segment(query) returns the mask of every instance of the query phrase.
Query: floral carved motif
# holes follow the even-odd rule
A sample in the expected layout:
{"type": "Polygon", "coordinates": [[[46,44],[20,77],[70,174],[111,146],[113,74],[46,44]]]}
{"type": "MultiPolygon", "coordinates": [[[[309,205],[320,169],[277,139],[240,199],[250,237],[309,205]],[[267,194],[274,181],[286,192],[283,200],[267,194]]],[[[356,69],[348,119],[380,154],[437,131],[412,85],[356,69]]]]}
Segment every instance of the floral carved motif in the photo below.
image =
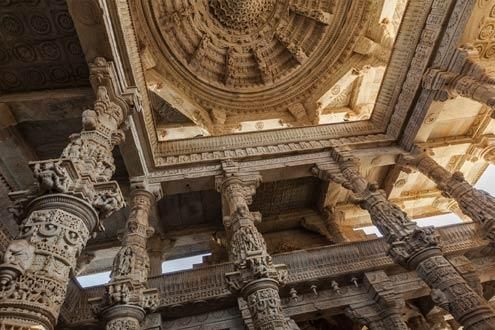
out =
{"type": "Polygon", "coordinates": [[[107,323],[106,328],[106,330],[138,330],[142,329],[138,321],[132,318],[118,318],[120,319],[113,320],[107,323]]]}

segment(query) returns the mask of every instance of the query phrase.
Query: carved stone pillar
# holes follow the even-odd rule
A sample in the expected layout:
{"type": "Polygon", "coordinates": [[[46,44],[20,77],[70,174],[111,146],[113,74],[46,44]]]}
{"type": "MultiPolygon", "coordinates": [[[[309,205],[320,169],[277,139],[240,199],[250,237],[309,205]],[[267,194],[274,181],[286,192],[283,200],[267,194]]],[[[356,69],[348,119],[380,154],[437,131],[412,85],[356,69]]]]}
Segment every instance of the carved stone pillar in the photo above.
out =
{"type": "Polygon", "coordinates": [[[418,170],[433,181],[445,196],[452,198],[456,201],[461,211],[475,222],[481,225],[483,233],[492,243],[495,242],[495,198],[486,192],[475,188],[464,179],[463,175],[459,172],[451,173],[440,165],[425,152],[418,155],[401,157],[398,161],[399,164],[418,170]]]}
{"type": "Polygon", "coordinates": [[[64,150],[60,158],[29,163],[37,183],[31,190],[12,193],[11,197],[15,203],[15,214],[21,223],[19,234],[9,245],[0,268],[0,327],[54,329],[61,306],[64,301],[69,276],[75,272],[76,262],[90,236],[100,225],[100,220],[125,205],[117,182],[110,181],[115,169],[112,153],[113,147],[122,141],[124,136],[121,127],[130,110],[132,100],[121,90],[113,65],[102,58],[98,58],[90,66],[90,80],[96,92],[96,99],[93,109],[85,110],[82,116],[82,131],[69,137],[71,141],[64,150]]]}
{"type": "Polygon", "coordinates": [[[107,322],[106,329],[110,330],[125,329],[141,329],[140,322],[144,320],[145,310],[153,310],[158,305],[158,294],[156,289],[147,289],[147,283],[150,267],[150,262],[147,250],[147,240],[154,234],[154,229],[149,224],[149,216],[154,198],[153,194],[143,189],[133,189],[131,193],[130,212],[127,220],[126,231],[122,240],[122,247],[115,257],[112,269],[111,280],[106,286],[107,292],[105,298],[101,315],[107,322]]]}
{"type": "Polygon", "coordinates": [[[251,202],[256,188],[261,181],[258,175],[241,176],[233,173],[232,168],[234,164],[224,162],[225,175],[217,179],[217,188],[222,194],[224,213],[224,223],[229,242],[229,258],[234,264],[235,272],[226,274],[226,279],[231,291],[242,297],[247,303],[255,329],[289,329],[289,319],[283,314],[279,292],[279,286],[285,282],[287,275],[286,265],[273,265],[271,256],[267,252],[266,244],[261,234],[255,226],[255,222],[260,221],[262,216],[258,213],[250,212],[248,206],[251,202]]]}
{"type": "Polygon", "coordinates": [[[371,330],[396,329],[408,330],[407,326],[401,317],[401,311],[405,304],[400,294],[397,294],[391,287],[390,281],[384,271],[377,271],[364,274],[363,284],[369,295],[369,299],[349,306],[345,310],[346,315],[353,321],[366,326],[371,330]]]}
{"type": "Polygon", "coordinates": [[[483,288],[478,274],[477,273],[475,268],[472,263],[468,258],[463,255],[458,256],[453,256],[448,258],[449,262],[453,265],[458,272],[478,295],[483,296],[483,288]]]}
{"type": "Polygon", "coordinates": [[[484,82],[472,77],[445,71],[441,71],[436,69],[430,69],[426,72],[424,86],[432,89],[446,92],[451,97],[456,96],[460,96],[472,99],[495,109],[495,85],[489,82],[484,82]]]}
{"type": "Polygon", "coordinates": [[[445,100],[452,97],[461,96],[472,99],[495,109],[495,89],[494,80],[489,77],[482,66],[478,63],[479,59],[479,55],[476,49],[470,45],[465,45],[458,49],[453,57],[452,64],[448,71],[431,68],[426,71],[423,78],[423,87],[435,91],[441,92],[441,99],[445,100]]]}
{"type": "Polygon", "coordinates": [[[434,231],[431,227],[421,228],[411,221],[401,209],[386,199],[385,193],[373,184],[369,184],[359,172],[355,162],[349,154],[333,151],[333,156],[338,165],[318,166],[313,172],[320,178],[334,181],[354,192],[356,200],[362,208],[367,209],[370,214],[372,222],[384,236],[390,247],[389,254],[399,264],[409,269],[415,269],[419,275],[432,290],[432,297],[437,304],[451,313],[453,317],[461,323],[465,329],[488,329],[495,328],[495,315],[485,299],[479,296],[466,282],[447,259],[443,256],[434,231]]]}

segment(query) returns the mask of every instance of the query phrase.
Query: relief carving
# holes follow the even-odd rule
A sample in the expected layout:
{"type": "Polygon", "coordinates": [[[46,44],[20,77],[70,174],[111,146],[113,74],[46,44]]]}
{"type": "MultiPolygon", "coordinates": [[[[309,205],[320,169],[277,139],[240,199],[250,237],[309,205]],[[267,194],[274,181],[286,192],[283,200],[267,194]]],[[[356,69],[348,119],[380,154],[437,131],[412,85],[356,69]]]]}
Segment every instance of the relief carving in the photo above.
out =
{"type": "Polygon", "coordinates": [[[361,207],[368,210],[373,224],[378,227],[389,245],[389,255],[398,263],[410,269],[415,269],[419,276],[433,289],[439,289],[449,304],[449,310],[453,317],[467,328],[483,324],[488,328],[495,326],[495,315],[486,301],[475,292],[442,254],[435,233],[432,228],[418,228],[401,209],[387,200],[385,194],[374,185],[368,183],[364,177],[359,173],[356,159],[352,157],[348,150],[334,150],[330,153],[338,165],[340,169],[326,169],[324,165],[315,168],[313,172],[319,177],[337,181],[353,192],[356,200],[361,207]]]}
{"type": "Polygon", "coordinates": [[[10,324],[11,308],[18,308],[17,315],[26,323],[40,325],[47,329],[54,329],[64,299],[69,277],[77,271],[78,260],[90,236],[100,225],[100,219],[123,206],[124,202],[117,183],[109,181],[115,170],[112,155],[113,146],[121,141],[121,129],[124,119],[130,111],[130,103],[118,91],[115,71],[111,63],[102,58],[97,58],[90,66],[90,78],[96,89],[96,99],[93,110],[86,110],[83,114],[82,122],[83,128],[81,132],[70,137],[70,141],[59,159],[30,163],[37,184],[29,190],[11,194],[18,208],[23,208],[23,212],[17,212],[19,216],[23,216],[18,237],[11,244],[0,267],[0,323],[10,324]]]}
{"type": "Polygon", "coordinates": [[[399,163],[406,167],[419,170],[423,174],[430,178],[442,192],[445,196],[455,200],[460,210],[475,222],[481,225],[481,231],[486,238],[493,242],[495,241],[495,198],[486,192],[475,188],[465,180],[463,174],[459,172],[451,173],[446,169],[441,166],[425,152],[415,155],[403,156],[399,158],[399,163]]]}
{"type": "Polygon", "coordinates": [[[226,282],[232,292],[243,297],[247,302],[248,307],[255,329],[289,329],[295,326],[282,312],[278,287],[286,283],[288,275],[285,265],[274,265],[271,257],[268,253],[264,239],[254,224],[261,216],[250,211],[248,206],[252,201],[252,197],[259,182],[259,176],[255,175],[241,176],[236,175],[237,164],[232,162],[224,162],[223,167],[226,175],[217,178],[217,188],[222,194],[222,200],[226,205],[225,224],[230,250],[230,259],[233,263],[235,271],[225,274],[226,282]]]}
{"type": "Polygon", "coordinates": [[[50,162],[36,163],[33,170],[34,177],[38,181],[39,187],[41,193],[52,192],[61,192],[63,193],[67,191],[68,179],[68,175],[64,168],[62,168],[58,162],[54,161],[55,162],[50,162]]]}

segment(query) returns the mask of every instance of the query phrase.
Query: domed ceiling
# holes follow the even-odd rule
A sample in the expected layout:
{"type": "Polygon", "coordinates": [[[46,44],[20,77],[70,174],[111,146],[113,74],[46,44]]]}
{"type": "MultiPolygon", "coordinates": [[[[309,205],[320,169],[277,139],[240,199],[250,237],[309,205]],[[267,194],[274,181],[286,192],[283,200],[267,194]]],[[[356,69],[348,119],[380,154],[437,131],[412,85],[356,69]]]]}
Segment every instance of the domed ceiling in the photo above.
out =
{"type": "Polygon", "coordinates": [[[320,100],[351,70],[359,71],[371,63],[360,61],[367,58],[376,45],[380,46],[383,40],[370,40],[370,21],[378,26],[384,2],[360,0],[141,0],[135,2],[138,16],[133,18],[140,33],[141,52],[150,89],[212,135],[242,131],[243,123],[254,121],[275,121],[272,128],[318,124],[324,106],[320,100]]]}

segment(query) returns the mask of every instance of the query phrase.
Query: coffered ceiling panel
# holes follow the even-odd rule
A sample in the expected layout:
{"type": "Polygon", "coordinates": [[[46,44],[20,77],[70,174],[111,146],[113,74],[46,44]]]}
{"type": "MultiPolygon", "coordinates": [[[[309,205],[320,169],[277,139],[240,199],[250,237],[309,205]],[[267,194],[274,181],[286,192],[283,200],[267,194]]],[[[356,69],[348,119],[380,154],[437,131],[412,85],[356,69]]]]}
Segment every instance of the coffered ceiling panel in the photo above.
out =
{"type": "Polygon", "coordinates": [[[19,92],[36,90],[88,85],[88,68],[66,4],[64,0],[22,0],[8,1],[0,1],[0,92],[19,92]]]}

